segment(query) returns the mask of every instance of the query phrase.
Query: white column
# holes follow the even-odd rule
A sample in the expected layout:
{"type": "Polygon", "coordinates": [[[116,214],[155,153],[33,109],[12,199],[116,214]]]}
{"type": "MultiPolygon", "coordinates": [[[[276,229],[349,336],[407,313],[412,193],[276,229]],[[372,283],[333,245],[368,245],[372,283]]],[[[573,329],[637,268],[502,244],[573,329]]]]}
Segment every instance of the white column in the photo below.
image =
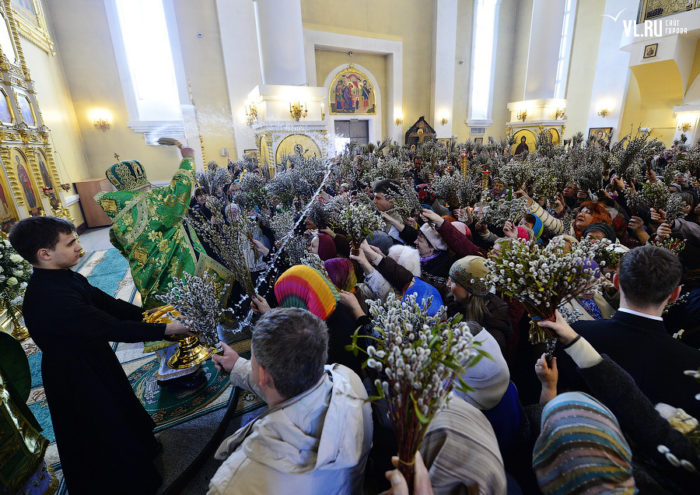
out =
{"type": "Polygon", "coordinates": [[[231,152],[231,159],[242,159],[244,149],[251,149],[256,147],[254,131],[246,124],[245,108],[247,96],[253,88],[261,83],[261,73],[259,62],[255,17],[253,2],[243,1],[217,0],[217,11],[229,100],[232,115],[236,150],[236,157],[231,152]]]}
{"type": "Polygon", "coordinates": [[[454,94],[455,62],[458,0],[437,0],[435,16],[435,37],[433,49],[433,87],[432,104],[433,120],[432,124],[439,138],[448,138],[452,136],[453,117],[452,113],[454,94]],[[442,124],[442,119],[447,119],[446,124],[442,124]]]}
{"type": "MultiPolygon", "coordinates": [[[[303,85],[307,84],[306,75],[303,31],[300,0],[254,0],[255,16],[263,84],[270,85],[303,85]]],[[[244,44],[237,44],[238,49],[246,49],[244,44]]]]}
{"type": "Polygon", "coordinates": [[[591,95],[587,127],[613,127],[613,139],[619,138],[621,134],[628,134],[631,129],[619,129],[624,108],[630,74],[629,66],[630,54],[620,48],[623,41],[624,27],[623,19],[631,19],[635,15],[638,4],[635,0],[606,0],[599,46],[595,66],[595,73],[591,95]],[[626,10],[621,18],[616,21],[610,18],[624,9],[626,10]],[[597,114],[604,108],[609,113],[604,117],[597,114]]]}
{"type": "Polygon", "coordinates": [[[565,2],[558,0],[533,0],[532,17],[525,86],[524,100],[547,98],[554,98],[558,59],[561,39],[565,2]]]}

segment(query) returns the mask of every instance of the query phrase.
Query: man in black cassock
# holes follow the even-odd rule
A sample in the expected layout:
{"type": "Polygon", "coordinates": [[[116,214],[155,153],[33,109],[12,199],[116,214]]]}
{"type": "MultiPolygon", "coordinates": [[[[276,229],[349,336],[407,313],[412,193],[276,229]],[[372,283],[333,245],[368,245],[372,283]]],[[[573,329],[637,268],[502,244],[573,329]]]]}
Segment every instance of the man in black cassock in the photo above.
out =
{"type": "Polygon", "coordinates": [[[153,433],[155,425],[135,395],[109,342],[141,342],[145,340],[160,340],[166,335],[187,333],[182,323],[156,324],[143,323],[141,308],[110,296],[90,285],[85,277],[69,269],[78,262],[82,250],[71,222],[53,217],[30,217],[14,225],[9,237],[14,249],[34,267],[24,298],[23,311],[25,322],[31,336],[42,352],[42,377],[61,462],[70,495],[93,494],[153,494],[161,483],[161,478],[152,462],[161,448],[153,433]]]}

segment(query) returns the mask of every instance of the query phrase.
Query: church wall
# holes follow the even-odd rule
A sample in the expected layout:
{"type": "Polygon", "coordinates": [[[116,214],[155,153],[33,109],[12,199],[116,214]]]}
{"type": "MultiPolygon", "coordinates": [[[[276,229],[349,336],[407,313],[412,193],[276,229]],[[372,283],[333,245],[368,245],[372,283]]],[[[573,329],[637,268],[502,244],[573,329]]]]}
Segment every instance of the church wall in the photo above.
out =
{"type": "Polygon", "coordinates": [[[355,35],[399,40],[403,42],[403,71],[402,82],[403,86],[402,107],[405,130],[423,114],[430,121],[432,85],[431,79],[434,13],[434,2],[422,0],[403,0],[398,8],[397,2],[390,0],[356,0],[352,2],[337,0],[301,0],[303,28],[355,35]]]}
{"type": "Polygon", "coordinates": [[[497,41],[494,54],[495,62],[493,93],[492,124],[487,130],[486,137],[493,137],[496,141],[506,136],[505,125],[510,120],[510,113],[507,109],[507,103],[511,101],[509,98],[512,91],[513,77],[514,70],[517,68],[514,62],[520,43],[523,43],[520,33],[516,32],[516,27],[523,7],[518,0],[502,0],[500,8],[497,41]]]}
{"type": "Polygon", "coordinates": [[[566,110],[567,122],[564,138],[569,138],[578,132],[582,132],[585,138],[588,134],[587,124],[593,95],[592,91],[603,18],[606,0],[579,0],[577,4],[577,10],[574,30],[568,81],[566,94],[567,104],[566,110]]]}
{"type": "Polygon", "coordinates": [[[188,0],[175,0],[174,4],[177,18],[180,44],[186,72],[191,85],[192,99],[195,104],[200,133],[204,148],[204,162],[215,161],[221,166],[226,166],[226,157],[221,157],[220,152],[223,148],[227,149],[231,159],[235,161],[237,157],[233,131],[232,115],[229,103],[216,7],[214,0],[192,2],[188,0]]]}
{"type": "Polygon", "coordinates": [[[626,100],[620,127],[620,135],[623,136],[632,132],[638,128],[647,126],[642,121],[641,104],[642,106],[640,90],[636,77],[632,76],[629,79],[628,86],[626,92],[626,100]]]}
{"type": "Polygon", "coordinates": [[[464,141],[469,138],[469,130],[466,125],[468,104],[471,57],[473,15],[473,0],[461,0],[458,4],[455,59],[456,57],[453,106],[452,135],[457,136],[457,141],[464,141]]]}
{"type": "Polygon", "coordinates": [[[79,124],[88,165],[88,178],[103,178],[105,170],[116,161],[112,155],[117,152],[123,160],[136,159],[143,164],[151,181],[167,180],[175,169],[177,158],[172,149],[146,145],[143,135],[127,128],[129,117],[118,71],[103,1],[64,0],[60,2],[45,2],[47,18],[55,37],[57,57],[62,64],[79,124]],[[112,114],[113,119],[111,129],[104,131],[97,129],[89,122],[88,113],[95,108],[104,108],[112,114]]]}
{"type": "Polygon", "coordinates": [[[695,45],[694,58],[685,90],[685,103],[693,102],[697,100],[696,98],[689,99],[689,91],[691,87],[700,73],[700,40],[698,40],[695,45]]]}
{"type": "Polygon", "coordinates": [[[523,0],[518,3],[516,18],[514,25],[514,48],[512,60],[512,70],[510,75],[511,83],[510,99],[505,103],[523,100],[525,95],[525,83],[527,68],[530,39],[530,34],[532,19],[532,0],[523,0]]]}
{"type": "MultiPolygon", "coordinates": [[[[87,165],[87,178],[103,177],[106,169],[115,161],[113,154],[118,153],[121,159],[138,159],[145,167],[151,182],[169,181],[177,167],[179,156],[174,148],[147,145],[143,135],[127,127],[129,116],[114,53],[104,1],[63,0],[59,2],[46,2],[46,15],[56,42],[57,57],[63,68],[82,138],[87,165]],[[113,120],[111,129],[104,131],[95,128],[88,118],[88,113],[94,108],[104,108],[112,114],[113,120]]],[[[174,3],[187,79],[191,86],[193,100],[197,103],[198,120],[203,139],[206,158],[224,165],[226,159],[219,156],[219,149],[227,147],[232,159],[236,157],[232,127],[225,82],[214,0],[193,3],[182,0],[174,3]],[[197,32],[203,32],[203,38],[196,38],[197,32]]],[[[199,142],[187,144],[196,148],[200,146],[199,142]]]]}
{"type": "MultiPolygon", "coordinates": [[[[387,64],[386,57],[382,55],[359,53],[349,57],[346,53],[342,52],[326,50],[315,50],[317,84],[321,86],[330,73],[335,70],[339,66],[346,66],[350,62],[361,66],[367,69],[377,81],[379,87],[380,103],[380,108],[382,116],[391,115],[390,110],[387,105],[387,64]]],[[[381,135],[388,136],[387,121],[384,117],[382,124],[381,135]]],[[[328,113],[330,104],[327,100],[325,103],[326,112],[328,113]]],[[[362,118],[362,116],[357,116],[357,118],[362,118]]]]}
{"type": "MultiPolygon", "coordinates": [[[[52,145],[54,161],[62,183],[71,183],[88,177],[90,173],[84,152],[77,120],[59,61],[56,57],[49,54],[26,39],[21,38],[22,48],[29,71],[33,81],[40,110],[45,124],[51,131],[49,144],[52,145]]],[[[69,211],[77,227],[84,222],[78,202],[68,206],[69,211]]],[[[76,194],[71,190],[65,193],[61,190],[58,191],[65,199],[76,194]]]]}
{"type": "Polygon", "coordinates": [[[86,178],[89,172],[83,151],[77,120],[58,59],[50,55],[26,39],[22,38],[22,47],[27,65],[33,80],[39,106],[45,123],[51,130],[51,143],[54,148],[54,157],[61,180],[65,182],[70,182],[86,178]]]}

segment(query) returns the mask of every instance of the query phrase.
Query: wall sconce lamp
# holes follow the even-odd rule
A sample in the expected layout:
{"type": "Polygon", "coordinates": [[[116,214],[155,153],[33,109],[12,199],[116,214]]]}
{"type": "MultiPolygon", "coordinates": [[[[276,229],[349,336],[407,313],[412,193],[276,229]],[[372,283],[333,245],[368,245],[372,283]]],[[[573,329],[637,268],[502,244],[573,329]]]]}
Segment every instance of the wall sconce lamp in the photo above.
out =
{"type": "Polygon", "coordinates": [[[447,124],[448,122],[448,118],[446,117],[442,117],[441,119],[441,123],[443,126],[447,124]]]}
{"type": "Polygon", "coordinates": [[[294,103],[290,102],[289,107],[290,116],[296,121],[298,121],[302,118],[306,117],[308,113],[306,104],[302,104],[298,101],[294,103]]]}
{"type": "Polygon", "coordinates": [[[685,123],[679,124],[678,129],[679,130],[686,132],[692,128],[692,124],[688,122],[683,122],[685,123]]]}
{"type": "Polygon", "coordinates": [[[608,109],[604,108],[600,110],[597,113],[598,116],[605,118],[610,112],[608,109]]]}
{"type": "Polygon", "coordinates": [[[555,112],[554,117],[555,120],[564,119],[566,115],[565,114],[565,109],[561,108],[557,108],[555,112]]]}
{"type": "Polygon", "coordinates": [[[112,116],[110,112],[106,110],[102,109],[94,109],[89,114],[89,119],[96,129],[99,129],[103,131],[107,131],[111,128],[112,116]]]}
{"type": "Polygon", "coordinates": [[[525,121],[527,118],[527,110],[522,110],[516,114],[516,119],[525,122],[525,121]]]}
{"type": "Polygon", "coordinates": [[[246,106],[245,110],[246,118],[246,122],[248,126],[252,126],[253,123],[257,122],[258,112],[257,108],[255,104],[250,104],[246,106]]]}

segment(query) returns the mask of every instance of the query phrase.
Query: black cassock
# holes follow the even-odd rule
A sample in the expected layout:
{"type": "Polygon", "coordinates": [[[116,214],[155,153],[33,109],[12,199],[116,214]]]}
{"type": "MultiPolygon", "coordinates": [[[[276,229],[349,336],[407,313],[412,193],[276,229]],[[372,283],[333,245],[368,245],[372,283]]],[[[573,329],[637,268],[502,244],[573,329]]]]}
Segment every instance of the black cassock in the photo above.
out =
{"type": "Polygon", "coordinates": [[[50,270],[35,268],[26,291],[23,307],[25,322],[31,336],[42,352],[42,378],[54,429],[63,472],[70,495],[115,493],[126,494],[154,493],[162,481],[153,464],[153,459],[157,454],[157,444],[152,431],[155,425],[135,395],[109,341],[136,342],[163,339],[165,324],[143,324],[141,308],[110,296],[90,285],[85,277],[70,270],[50,270]]]}

